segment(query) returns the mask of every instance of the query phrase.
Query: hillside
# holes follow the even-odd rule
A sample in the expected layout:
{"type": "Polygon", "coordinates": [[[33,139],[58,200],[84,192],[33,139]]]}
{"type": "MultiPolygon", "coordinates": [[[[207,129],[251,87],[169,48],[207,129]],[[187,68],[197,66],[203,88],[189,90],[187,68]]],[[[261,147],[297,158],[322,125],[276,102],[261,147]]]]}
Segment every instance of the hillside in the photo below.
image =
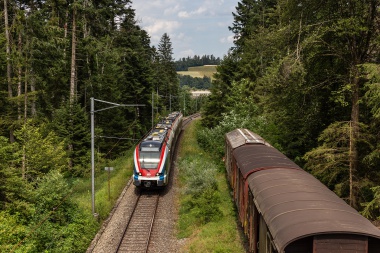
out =
{"type": "Polygon", "coordinates": [[[199,77],[197,78],[202,78],[205,76],[210,78],[213,79],[214,72],[215,74],[216,72],[216,66],[218,65],[206,65],[202,66],[190,67],[189,66],[188,71],[177,71],[177,74],[182,75],[188,75],[194,78],[199,77]]]}

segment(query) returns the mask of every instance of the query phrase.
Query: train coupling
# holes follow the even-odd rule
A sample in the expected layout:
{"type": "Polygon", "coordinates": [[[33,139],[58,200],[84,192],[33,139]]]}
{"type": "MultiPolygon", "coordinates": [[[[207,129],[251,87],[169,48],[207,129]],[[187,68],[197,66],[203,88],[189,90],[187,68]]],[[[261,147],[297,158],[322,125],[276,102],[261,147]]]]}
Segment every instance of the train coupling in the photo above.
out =
{"type": "Polygon", "coordinates": [[[144,187],[148,188],[152,186],[152,185],[151,181],[145,181],[143,182],[144,186],[144,187]]]}

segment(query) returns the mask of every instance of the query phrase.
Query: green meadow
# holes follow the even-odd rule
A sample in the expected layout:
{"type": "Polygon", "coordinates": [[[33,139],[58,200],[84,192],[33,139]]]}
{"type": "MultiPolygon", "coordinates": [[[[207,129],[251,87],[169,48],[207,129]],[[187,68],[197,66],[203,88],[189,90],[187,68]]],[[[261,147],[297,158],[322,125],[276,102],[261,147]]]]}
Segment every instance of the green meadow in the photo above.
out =
{"type": "Polygon", "coordinates": [[[197,78],[202,78],[205,76],[210,78],[213,79],[213,76],[216,72],[216,65],[206,65],[204,66],[190,67],[189,66],[188,71],[177,71],[178,74],[183,75],[188,75],[194,78],[199,77],[197,78]]]}

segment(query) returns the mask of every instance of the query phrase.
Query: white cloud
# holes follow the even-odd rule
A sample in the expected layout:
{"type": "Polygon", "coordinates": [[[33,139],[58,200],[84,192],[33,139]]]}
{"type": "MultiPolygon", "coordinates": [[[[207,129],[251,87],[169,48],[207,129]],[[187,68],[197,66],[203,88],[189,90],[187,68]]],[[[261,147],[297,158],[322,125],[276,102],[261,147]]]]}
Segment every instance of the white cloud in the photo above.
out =
{"type": "Polygon", "coordinates": [[[195,54],[193,50],[191,49],[185,49],[187,50],[183,50],[178,53],[178,57],[181,58],[191,56],[189,57],[193,57],[195,54]]]}
{"type": "Polygon", "coordinates": [[[219,41],[223,44],[230,44],[234,42],[234,35],[232,35],[230,36],[221,38],[219,41]]]}
{"type": "Polygon", "coordinates": [[[149,25],[142,27],[151,35],[153,35],[159,33],[163,34],[164,33],[170,33],[181,27],[181,23],[177,21],[153,19],[152,22],[151,21],[149,25]]]}
{"type": "Polygon", "coordinates": [[[182,8],[179,4],[174,5],[176,6],[165,8],[164,12],[164,16],[175,15],[177,13],[179,13],[182,8]]]}
{"type": "Polygon", "coordinates": [[[190,18],[200,16],[206,13],[210,14],[212,13],[207,7],[201,6],[199,8],[193,11],[187,12],[189,11],[181,11],[178,13],[178,17],[181,18],[190,18]]]}
{"type": "Polygon", "coordinates": [[[185,11],[182,11],[178,13],[178,17],[182,18],[186,18],[190,17],[190,14],[189,13],[185,11]]]}
{"type": "Polygon", "coordinates": [[[152,45],[157,45],[161,37],[164,33],[168,34],[171,40],[175,58],[191,56],[195,55],[212,54],[215,56],[223,56],[233,44],[233,36],[227,27],[232,25],[233,19],[232,15],[239,0],[132,0],[132,8],[136,10],[136,17],[142,29],[146,30],[150,36],[152,45]]]}

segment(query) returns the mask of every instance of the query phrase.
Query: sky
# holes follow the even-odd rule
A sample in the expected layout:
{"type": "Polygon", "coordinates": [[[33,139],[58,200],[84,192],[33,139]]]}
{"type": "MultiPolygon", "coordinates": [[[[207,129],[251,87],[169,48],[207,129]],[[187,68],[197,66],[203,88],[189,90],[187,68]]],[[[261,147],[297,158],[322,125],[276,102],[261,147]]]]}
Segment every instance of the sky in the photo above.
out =
{"type": "Polygon", "coordinates": [[[135,9],[137,24],[149,33],[151,40],[151,45],[157,47],[161,37],[164,33],[168,33],[173,49],[173,57],[176,61],[183,57],[198,55],[211,55],[222,58],[233,45],[233,33],[227,28],[233,24],[233,17],[232,12],[236,12],[235,8],[240,0],[132,0],[132,9],[135,9]]]}

